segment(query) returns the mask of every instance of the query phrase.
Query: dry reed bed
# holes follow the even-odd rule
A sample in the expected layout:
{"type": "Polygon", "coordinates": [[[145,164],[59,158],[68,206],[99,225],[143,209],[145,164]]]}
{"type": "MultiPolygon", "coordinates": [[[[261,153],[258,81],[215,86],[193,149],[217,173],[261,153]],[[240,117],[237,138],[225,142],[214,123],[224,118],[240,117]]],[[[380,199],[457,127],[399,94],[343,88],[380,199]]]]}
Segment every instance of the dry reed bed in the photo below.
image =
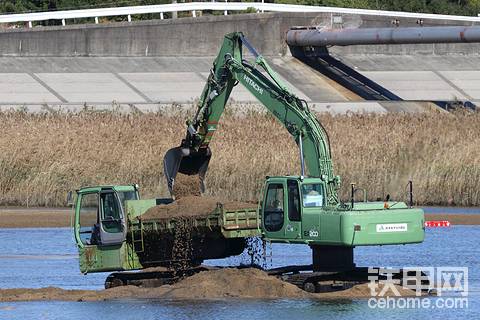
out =
{"type": "MultiPolygon", "coordinates": [[[[138,183],[142,188],[143,197],[167,195],[161,166],[163,155],[169,148],[178,145],[184,134],[186,113],[173,110],[167,114],[124,115],[117,113],[93,113],[42,115],[19,113],[0,113],[0,205],[56,206],[64,205],[66,191],[87,185],[138,183]]],[[[336,173],[342,177],[341,198],[348,199],[350,181],[368,189],[370,200],[390,193],[394,199],[406,199],[405,184],[412,178],[415,185],[415,199],[418,204],[435,204],[480,205],[480,113],[461,112],[453,114],[436,113],[428,114],[347,115],[341,116],[322,115],[318,117],[329,132],[336,173]]],[[[265,175],[297,174],[299,170],[297,148],[288,134],[271,116],[251,111],[245,115],[226,114],[211,145],[213,156],[207,178],[208,194],[243,201],[256,199],[265,175]]]]}

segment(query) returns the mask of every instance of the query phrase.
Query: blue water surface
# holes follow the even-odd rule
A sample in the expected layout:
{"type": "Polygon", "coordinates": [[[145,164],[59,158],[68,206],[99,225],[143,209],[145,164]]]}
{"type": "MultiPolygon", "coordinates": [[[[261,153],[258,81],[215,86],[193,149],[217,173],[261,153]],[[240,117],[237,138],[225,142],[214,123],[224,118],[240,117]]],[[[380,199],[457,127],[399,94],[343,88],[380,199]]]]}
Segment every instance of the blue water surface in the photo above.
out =
{"type": "MultiPolygon", "coordinates": [[[[355,258],[358,266],[389,266],[393,267],[420,266],[431,267],[456,266],[469,267],[469,308],[460,309],[370,309],[365,299],[325,301],[303,300],[229,300],[209,301],[125,300],[98,302],[66,302],[52,301],[0,303],[0,319],[132,319],[294,319],[332,319],[339,318],[362,319],[458,319],[480,319],[480,248],[478,241],[480,234],[480,226],[453,226],[448,228],[427,229],[425,242],[420,244],[399,246],[367,247],[357,247],[355,253],[355,258]]],[[[35,288],[53,286],[68,289],[101,289],[107,273],[83,275],[79,273],[77,253],[70,228],[51,228],[27,229],[0,229],[0,288],[35,288]]],[[[311,263],[311,252],[307,245],[292,245],[272,244],[271,267],[286,265],[311,263]]],[[[230,258],[207,262],[213,265],[233,265],[242,262],[242,258],[230,258]]]]}

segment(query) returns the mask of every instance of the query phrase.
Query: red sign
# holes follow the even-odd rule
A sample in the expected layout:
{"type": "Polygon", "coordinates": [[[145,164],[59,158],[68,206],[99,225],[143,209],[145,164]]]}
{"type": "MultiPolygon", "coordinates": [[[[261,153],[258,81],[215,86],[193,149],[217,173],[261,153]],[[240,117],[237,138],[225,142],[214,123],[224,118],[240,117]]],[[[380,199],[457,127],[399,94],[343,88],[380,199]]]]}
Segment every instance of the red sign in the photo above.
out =
{"type": "Polygon", "coordinates": [[[442,221],[426,221],[425,223],[425,227],[448,227],[450,226],[450,222],[445,220],[440,220],[442,221]]]}

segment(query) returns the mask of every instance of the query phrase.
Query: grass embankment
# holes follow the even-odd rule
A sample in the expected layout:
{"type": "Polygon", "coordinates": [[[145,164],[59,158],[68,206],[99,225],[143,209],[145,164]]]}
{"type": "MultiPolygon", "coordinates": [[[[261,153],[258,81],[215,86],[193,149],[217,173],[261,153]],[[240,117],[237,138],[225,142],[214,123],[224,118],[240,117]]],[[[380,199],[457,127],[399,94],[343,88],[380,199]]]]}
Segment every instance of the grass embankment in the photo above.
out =
{"type": "MultiPolygon", "coordinates": [[[[184,135],[186,114],[182,111],[169,114],[125,115],[114,113],[83,113],[78,114],[38,115],[19,113],[0,113],[0,205],[55,206],[64,204],[66,191],[87,185],[139,183],[143,196],[166,195],[162,166],[163,155],[170,148],[179,144],[184,135]]],[[[399,114],[377,115],[318,116],[329,132],[336,173],[342,177],[341,197],[348,200],[350,181],[369,190],[370,200],[390,193],[394,199],[406,199],[406,184],[410,177],[414,181],[415,199],[418,204],[454,204],[466,206],[480,206],[480,113],[439,114],[406,115],[399,114]]],[[[211,145],[213,155],[206,181],[209,194],[240,201],[255,200],[266,175],[299,174],[298,153],[296,146],[285,129],[267,114],[250,113],[245,116],[225,115],[211,145]]]]}

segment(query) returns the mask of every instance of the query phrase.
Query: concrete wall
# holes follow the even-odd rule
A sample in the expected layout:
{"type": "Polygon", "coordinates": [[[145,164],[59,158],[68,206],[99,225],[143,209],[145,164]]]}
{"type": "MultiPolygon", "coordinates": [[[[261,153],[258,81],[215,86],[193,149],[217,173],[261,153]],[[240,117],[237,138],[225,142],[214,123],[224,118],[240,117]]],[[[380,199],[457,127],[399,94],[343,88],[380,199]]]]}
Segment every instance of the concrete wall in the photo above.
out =
{"type": "MultiPolygon", "coordinates": [[[[146,21],[127,23],[117,23],[98,25],[78,25],[63,27],[39,27],[32,29],[9,30],[0,32],[0,56],[53,56],[57,57],[80,56],[215,56],[224,34],[233,31],[243,31],[256,48],[265,56],[283,55],[289,52],[284,40],[286,33],[291,26],[306,25],[315,25],[341,28],[350,27],[391,27],[393,18],[387,17],[342,15],[342,23],[332,26],[332,14],[272,13],[264,14],[248,14],[224,16],[202,16],[204,17],[146,21]]],[[[397,54],[446,54],[450,53],[473,54],[480,54],[480,44],[449,44],[447,45],[430,45],[364,46],[336,47],[332,51],[341,54],[368,53],[397,54]]],[[[465,23],[452,21],[431,21],[425,20],[424,25],[448,24],[453,25],[465,25],[465,23]]],[[[399,26],[417,26],[415,19],[402,19],[399,26]]]]}

